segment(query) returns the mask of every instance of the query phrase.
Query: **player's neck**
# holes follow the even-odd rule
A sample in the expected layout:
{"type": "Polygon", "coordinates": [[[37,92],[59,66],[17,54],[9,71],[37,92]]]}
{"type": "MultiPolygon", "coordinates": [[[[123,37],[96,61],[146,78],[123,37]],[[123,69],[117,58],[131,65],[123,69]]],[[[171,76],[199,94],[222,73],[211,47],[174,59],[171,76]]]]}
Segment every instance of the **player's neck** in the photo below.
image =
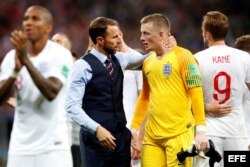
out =
{"type": "Polygon", "coordinates": [[[172,51],[173,47],[171,48],[163,48],[156,50],[155,51],[156,55],[158,59],[161,59],[166,55],[172,51]]]}
{"type": "Polygon", "coordinates": [[[217,40],[219,41],[214,41],[210,43],[209,47],[214,46],[225,45],[225,41],[223,40],[217,40]]]}
{"type": "Polygon", "coordinates": [[[41,41],[31,42],[29,44],[29,51],[28,49],[29,56],[34,57],[38,55],[44,48],[46,45],[48,40],[39,40],[41,41]]]}

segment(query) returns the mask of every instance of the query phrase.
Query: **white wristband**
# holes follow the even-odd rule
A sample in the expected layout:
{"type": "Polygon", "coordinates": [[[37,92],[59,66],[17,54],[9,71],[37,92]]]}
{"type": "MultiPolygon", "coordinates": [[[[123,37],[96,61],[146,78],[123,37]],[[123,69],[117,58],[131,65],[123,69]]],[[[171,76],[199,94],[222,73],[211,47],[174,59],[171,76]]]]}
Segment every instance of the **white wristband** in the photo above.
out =
{"type": "Polygon", "coordinates": [[[13,70],[11,75],[9,76],[12,78],[17,78],[17,77],[19,73],[19,72],[13,70]]]}
{"type": "Polygon", "coordinates": [[[206,132],[206,126],[204,125],[196,125],[196,132],[206,132]]]}

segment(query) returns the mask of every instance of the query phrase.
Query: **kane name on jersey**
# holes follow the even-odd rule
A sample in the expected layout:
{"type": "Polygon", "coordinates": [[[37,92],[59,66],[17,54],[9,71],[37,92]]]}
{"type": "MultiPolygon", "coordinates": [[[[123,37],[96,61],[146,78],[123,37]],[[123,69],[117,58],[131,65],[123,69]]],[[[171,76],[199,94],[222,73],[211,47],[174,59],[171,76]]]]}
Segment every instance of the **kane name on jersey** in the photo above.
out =
{"type": "Polygon", "coordinates": [[[224,55],[226,56],[213,56],[212,58],[212,62],[215,63],[230,63],[231,62],[230,57],[229,55],[224,55]]]}

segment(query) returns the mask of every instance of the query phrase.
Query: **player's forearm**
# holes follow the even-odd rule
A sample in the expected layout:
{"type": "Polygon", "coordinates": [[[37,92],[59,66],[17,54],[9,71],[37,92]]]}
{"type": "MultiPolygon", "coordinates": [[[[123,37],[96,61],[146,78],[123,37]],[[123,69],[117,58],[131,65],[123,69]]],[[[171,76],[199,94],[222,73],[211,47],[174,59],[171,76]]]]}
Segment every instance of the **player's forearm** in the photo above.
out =
{"type": "Polygon", "coordinates": [[[197,125],[205,125],[205,116],[204,105],[204,101],[202,87],[195,87],[197,88],[193,88],[190,90],[190,94],[192,103],[192,109],[196,124],[197,125]]]}
{"type": "Polygon", "coordinates": [[[15,83],[15,79],[17,78],[13,77],[10,76],[7,80],[4,80],[0,82],[0,104],[1,104],[6,101],[12,91],[14,83],[15,83]]]}
{"type": "Polygon", "coordinates": [[[139,99],[138,99],[134,115],[134,118],[133,116],[131,127],[135,128],[137,130],[139,129],[148,111],[148,100],[143,100],[143,95],[142,93],[139,97],[139,99]]]}
{"type": "Polygon", "coordinates": [[[25,60],[24,64],[26,67],[33,81],[37,87],[40,91],[45,97],[46,98],[51,101],[52,100],[56,97],[60,90],[62,86],[62,84],[60,80],[56,78],[52,77],[50,78],[45,78],[36,68],[31,62],[28,58],[27,60],[25,60]]]}
{"type": "Polygon", "coordinates": [[[144,119],[141,126],[140,127],[138,138],[138,140],[142,142],[144,138],[145,130],[145,125],[148,119],[149,115],[149,114],[148,112],[144,119]]]}

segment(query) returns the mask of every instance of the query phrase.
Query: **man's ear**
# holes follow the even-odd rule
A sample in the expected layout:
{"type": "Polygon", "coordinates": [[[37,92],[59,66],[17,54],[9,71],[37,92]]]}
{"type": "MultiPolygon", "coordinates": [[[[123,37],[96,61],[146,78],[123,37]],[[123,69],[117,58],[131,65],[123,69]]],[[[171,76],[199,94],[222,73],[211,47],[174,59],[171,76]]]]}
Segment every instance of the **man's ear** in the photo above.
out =
{"type": "Polygon", "coordinates": [[[164,36],[164,32],[160,31],[159,34],[162,39],[164,36]]]}
{"type": "Polygon", "coordinates": [[[53,28],[52,25],[48,25],[46,30],[48,34],[52,31],[53,28]]]}
{"type": "Polygon", "coordinates": [[[100,36],[99,35],[96,39],[96,41],[99,45],[103,45],[104,43],[104,38],[100,36]]]}
{"type": "Polygon", "coordinates": [[[212,34],[208,31],[205,32],[205,37],[208,41],[212,41],[213,39],[212,34]]]}

